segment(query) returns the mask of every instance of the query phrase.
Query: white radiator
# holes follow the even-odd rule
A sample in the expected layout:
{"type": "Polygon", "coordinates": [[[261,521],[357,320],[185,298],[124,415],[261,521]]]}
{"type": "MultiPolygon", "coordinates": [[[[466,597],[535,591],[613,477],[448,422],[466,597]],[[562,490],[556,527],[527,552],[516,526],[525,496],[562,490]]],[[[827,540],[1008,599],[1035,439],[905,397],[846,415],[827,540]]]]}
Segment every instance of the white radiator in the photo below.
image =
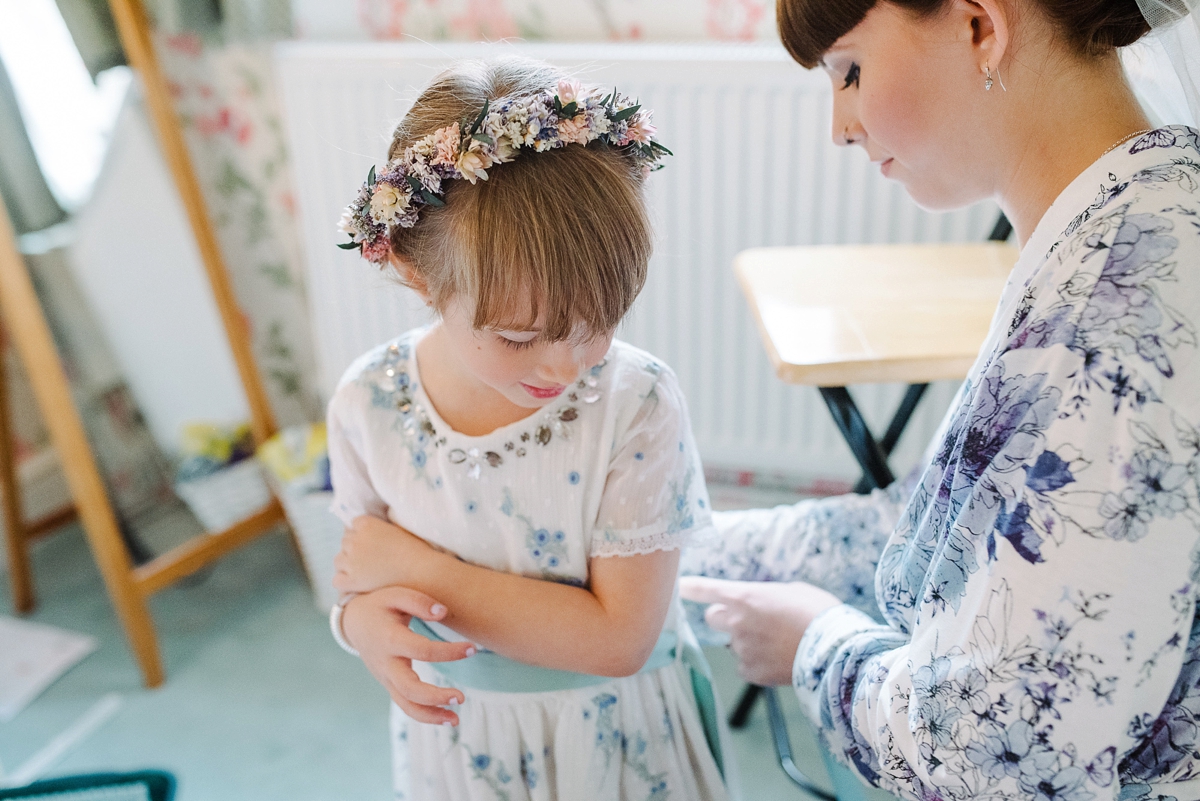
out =
{"type": "MultiPolygon", "coordinates": [[[[520,51],[581,72],[584,80],[618,88],[652,108],[660,139],[676,153],[648,184],[659,238],[647,285],[619,336],[661,357],[677,371],[689,400],[695,433],[707,465],[789,475],[801,481],[851,479],[858,471],[815,389],[785,386],[774,375],[731,269],[733,254],[747,247],[808,244],[965,241],[983,240],[998,214],[990,203],[950,214],[930,214],[917,208],[898,185],[884,180],[860,150],[834,147],[830,135],[830,83],[824,73],[801,70],[778,47],[682,45],[520,45],[520,51]]],[[[424,310],[405,290],[391,286],[353,253],[337,249],[336,222],[373,163],[383,160],[392,128],[424,84],[451,60],[499,52],[504,46],[287,43],[276,51],[289,136],[323,391],[326,397],[349,362],[367,348],[424,321],[424,310]]],[[[955,387],[935,384],[921,405],[893,460],[898,471],[910,464],[933,432],[955,387]]],[[[879,385],[853,390],[866,417],[881,432],[903,388],[879,385]]]]}

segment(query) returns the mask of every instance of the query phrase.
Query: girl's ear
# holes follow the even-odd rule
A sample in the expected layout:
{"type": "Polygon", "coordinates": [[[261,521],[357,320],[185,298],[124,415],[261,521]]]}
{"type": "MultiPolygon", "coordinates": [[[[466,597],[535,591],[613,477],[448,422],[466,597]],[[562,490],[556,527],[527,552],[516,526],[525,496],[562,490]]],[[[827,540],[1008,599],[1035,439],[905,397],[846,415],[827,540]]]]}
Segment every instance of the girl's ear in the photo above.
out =
{"type": "Polygon", "coordinates": [[[402,283],[418,294],[426,305],[432,305],[432,301],[428,291],[428,284],[411,262],[407,259],[394,253],[389,253],[389,260],[392,266],[396,271],[402,283]]]}

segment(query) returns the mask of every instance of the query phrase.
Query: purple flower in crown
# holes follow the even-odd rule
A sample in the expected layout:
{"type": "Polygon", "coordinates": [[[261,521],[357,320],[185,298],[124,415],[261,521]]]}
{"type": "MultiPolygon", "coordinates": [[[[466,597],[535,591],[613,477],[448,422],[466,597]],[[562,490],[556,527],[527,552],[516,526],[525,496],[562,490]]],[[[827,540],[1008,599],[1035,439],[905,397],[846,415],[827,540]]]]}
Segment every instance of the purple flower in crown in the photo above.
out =
{"type": "Polygon", "coordinates": [[[516,158],[523,147],[540,152],[573,144],[585,145],[598,140],[625,151],[646,174],[661,167],[659,160],[671,151],[656,141],[650,112],[616,91],[601,97],[599,89],[564,79],[551,91],[536,96],[487,100],[472,125],[454,123],[419,139],[377,173],[373,166],[364,185],[343,214],[338,226],[351,240],[338,246],[344,249],[357,249],[365,259],[378,264],[386,263],[390,249],[390,232],[396,227],[410,228],[416,224],[422,207],[444,205],[443,181],[463,178],[473,184],[488,179],[488,169],[516,158]]]}

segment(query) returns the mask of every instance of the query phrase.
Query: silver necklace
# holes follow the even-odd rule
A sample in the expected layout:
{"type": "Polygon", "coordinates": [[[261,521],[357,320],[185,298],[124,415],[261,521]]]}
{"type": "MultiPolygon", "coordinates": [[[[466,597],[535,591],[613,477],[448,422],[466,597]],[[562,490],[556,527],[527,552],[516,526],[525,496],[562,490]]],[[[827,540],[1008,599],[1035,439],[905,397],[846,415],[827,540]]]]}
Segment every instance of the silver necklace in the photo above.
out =
{"type": "Polygon", "coordinates": [[[1126,136],[1115,143],[1102,153],[1101,158],[1130,140],[1134,138],[1151,132],[1156,129],[1152,128],[1140,130],[1126,136]]]}

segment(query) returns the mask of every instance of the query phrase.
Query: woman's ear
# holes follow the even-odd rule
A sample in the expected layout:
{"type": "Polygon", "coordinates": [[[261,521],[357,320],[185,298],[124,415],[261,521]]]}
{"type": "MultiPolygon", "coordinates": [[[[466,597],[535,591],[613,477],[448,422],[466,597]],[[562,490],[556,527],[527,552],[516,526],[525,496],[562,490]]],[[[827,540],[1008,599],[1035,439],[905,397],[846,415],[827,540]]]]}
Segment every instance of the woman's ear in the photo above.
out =
{"type": "Polygon", "coordinates": [[[976,56],[981,77],[993,79],[1002,85],[1001,66],[1011,43],[1013,6],[1004,0],[952,0],[956,12],[966,19],[970,26],[971,44],[976,56]]]}
{"type": "Polygon", "coordinates": [[[389,254],[389,260],[392,266],[396,271],[402,283],[418,294],[427,306],[432,306],[432,300],[429,294],[427,282],[408,259],[397,255],[393,252],[389,254]]]}

